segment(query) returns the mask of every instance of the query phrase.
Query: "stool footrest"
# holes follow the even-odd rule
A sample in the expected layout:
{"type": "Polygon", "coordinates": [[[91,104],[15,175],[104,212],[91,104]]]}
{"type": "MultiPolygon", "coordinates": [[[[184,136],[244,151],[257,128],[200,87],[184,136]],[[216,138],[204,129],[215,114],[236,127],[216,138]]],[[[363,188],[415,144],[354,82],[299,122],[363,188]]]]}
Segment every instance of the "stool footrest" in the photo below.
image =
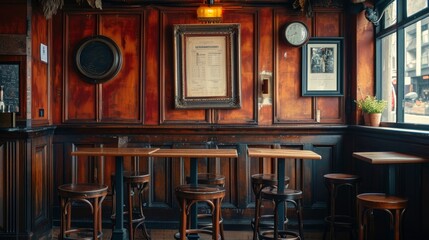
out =
{"type": "MultiPolygon", "coordinates": [[[[207,229],[201,228],[203,229],[186,229],[186,233],[185,235],[187,236],[193,234],[202,234],[213,235],[213,231],[207,229]]],[[[177,232],[174,234],[174,238],[176,239],[180,239],[180,234],[181,233],[177,232]]]]}
{"type": "Polygon", "coordinates": [[[278,235],[276,238],[274,235],[274,230],[269,230],[265,231],[261,231],[259,235],[259,239],[262,240],[278,240],[282,239],[286,240],[299,240],[300,238],[299,233],[298,233],[294,231],[286,230],[282,230],[278,231],[278,235]]]}
{"type": "MultiPolygon", "coordinates": [[[[64,236],[63,239],[68,240],[72,240],[83,239],[81,240],[89,239],[93,239],[93,228],[81,228],[77,229],[69,229],[64,232],[64,236]]],[[[101,232],[99,232],[97,236],[100,239],[102,239],[103,233],[101,232]]]]}
{"type": "Polygon", "coordinates": [[[335,215],[335,217],[329,216],[325,217],[325,222],[330,223],[334,223],[332,224],[346,227],[351,227],[353,224],[353,220],[350,216],[344,215],[335,215]]]}

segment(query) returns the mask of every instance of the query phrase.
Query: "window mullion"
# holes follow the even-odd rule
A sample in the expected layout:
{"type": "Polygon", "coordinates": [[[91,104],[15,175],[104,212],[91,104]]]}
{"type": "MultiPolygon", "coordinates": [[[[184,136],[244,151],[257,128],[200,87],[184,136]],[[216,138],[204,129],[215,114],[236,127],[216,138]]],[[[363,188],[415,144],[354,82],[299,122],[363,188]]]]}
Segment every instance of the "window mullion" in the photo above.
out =
{"type": "Polygon", "coordinates": [[[404,100],[404,96],[405,74],[405,33],[404,28],[399,28],[397,32],[397,87],[397,93],[396,91],[397,97],[397,122],[399,123],[403,123],[404,121],[404,109],[405,105],[404,100]]]}

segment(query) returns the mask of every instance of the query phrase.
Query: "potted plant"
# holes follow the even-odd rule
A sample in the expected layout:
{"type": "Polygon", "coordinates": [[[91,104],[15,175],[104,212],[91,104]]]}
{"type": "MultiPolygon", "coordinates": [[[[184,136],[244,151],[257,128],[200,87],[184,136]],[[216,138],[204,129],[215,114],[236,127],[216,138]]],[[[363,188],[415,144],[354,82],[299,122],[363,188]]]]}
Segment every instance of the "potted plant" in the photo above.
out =
{"type": "Polygon", "coordinates": [[[357,107],[361,109],[363,113],[364,117],[365,125],[375,126],[379,126],[382,112],[384,111],[387,105],[387,101],[380,99],[378,99],[374,96],[367,96],[364,98],[359,100],[355,100],[357,107]]]}

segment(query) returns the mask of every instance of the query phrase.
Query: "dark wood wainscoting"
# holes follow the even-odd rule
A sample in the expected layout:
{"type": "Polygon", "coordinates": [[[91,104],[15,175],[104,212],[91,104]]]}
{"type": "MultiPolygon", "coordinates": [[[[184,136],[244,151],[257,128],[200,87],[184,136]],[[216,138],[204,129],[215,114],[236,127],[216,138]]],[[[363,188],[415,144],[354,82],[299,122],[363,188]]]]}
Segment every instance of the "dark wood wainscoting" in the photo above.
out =
{"type": "MultiPolygon", "coordinates": [[[[70,154],[73,149],[81,147],[114,147],[118,145],[118,136],[128,136],[128,146],[137,147],[182,148],[236,148],[240,156],[236,159],[207,159],[199,163],[200,171],[219,173],[226,176],[226,185],[227,193],[223,203],[223,215],[227,227],[250,227],[250,222],[254,209],[254,199],[250,184],[250,175],[257,173],[276,172],[275,162],[268,159],[249,159],[247,155],[247,147],[283,148],[314,150],[323,157],[321,161],[294,160],[287,163],[286,170],[287,175],[291,178],[290,187],[302,189],[304,193],[304,213],[306,226],[310,228],[321,224],[326,212],[327,193],[323,181],[323,174],[333,171],[346,171],[345,166],[351,165],[342,157],[344,126],[330,127],[321,127],[313,129],[291,128],[287,129],[274,127],[268,128],[191,128],[187,127],[167,128],[90,128],[63,127],[58,128],[55,135],[53,146],[55,177],[54,196],[58,185],[69,182],[76,176],[77,181],[100,181],[110,185],[110,174],[114,172],[115,165],[113,159],[88,157],[73,159],[70,154]]],[[[174,195],[174,187],[185,182],[185,178],[189,173],[189,168],[184,159],[150,159],[139,159],[141,168],[151,174],[151,185],[148,197],[147,220],[152,227],[159,227],[170,228],[177,225],[179,217],[178,207],[174,195]]],[[[108,224],[111,202],[111,198],[107,198],[104,203],[104,221],[108,224]]],[[[58,222],[58,199],[54,200],[54,224],[58,222]]],[[[132,159],[125,159],[125,169],[132,167],[132,159]]]]}
{"type": "Polygon", "coordinates": [[[52,225],[52,182],[53,176],[51,147],[52,145],[52,137],[54,130],[53,126],[48,128],[30,129],[11,129],[0,131],[0,239],[38,239],[50,232],[52,225]]]}
{"type": "MultiPolygon", "coordinates": [[[[429,202],[429,164],[397,164],[396,179],[396,195],[408,198],[407,210],[404,215],[403,222],[404,239],[425,239],[429,234],[429,207],[427,203],[429,202]]],[[[346,140],[355,151],[394,151],[427,157],[429,156],[429,140],[427,131],[417,131],[401,129],[387,128],[378,128],[358,126],[351,126],[349,130],[351,138],[346,140]]],[[[362,182],[360,188],[360,192],[386,192],[385,178],[388,173],[388,169],[386,165],[373,165],[356,159],[352,159],[352,164],[356,173],[362,177],[362,182]]],[[[386,226],[378,225],[376,232],[376,239],[384,239],[386,232],[389,228],[386,215],[384,215],[386,226]]],[[[382,215],[380,215],[381,221],[383,221],[382,215]]]]}

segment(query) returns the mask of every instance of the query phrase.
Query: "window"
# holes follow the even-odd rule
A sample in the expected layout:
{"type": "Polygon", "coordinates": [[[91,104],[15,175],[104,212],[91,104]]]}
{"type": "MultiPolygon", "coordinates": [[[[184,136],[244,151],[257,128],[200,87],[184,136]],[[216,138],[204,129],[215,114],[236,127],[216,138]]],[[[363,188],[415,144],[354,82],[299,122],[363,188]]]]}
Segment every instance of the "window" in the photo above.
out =
{"type": "Polygon", "coordinates": [[[377,68],[378,84],[377,92],[382,98],[388,102],[388,108],[383,114],[382,121],[392,123],[420,125],[429,125],[429,17],[428,0],[386,0],[391,2],[384,10],[382,25],[377,28],[377,60],[379,67],[377,68]]]}

